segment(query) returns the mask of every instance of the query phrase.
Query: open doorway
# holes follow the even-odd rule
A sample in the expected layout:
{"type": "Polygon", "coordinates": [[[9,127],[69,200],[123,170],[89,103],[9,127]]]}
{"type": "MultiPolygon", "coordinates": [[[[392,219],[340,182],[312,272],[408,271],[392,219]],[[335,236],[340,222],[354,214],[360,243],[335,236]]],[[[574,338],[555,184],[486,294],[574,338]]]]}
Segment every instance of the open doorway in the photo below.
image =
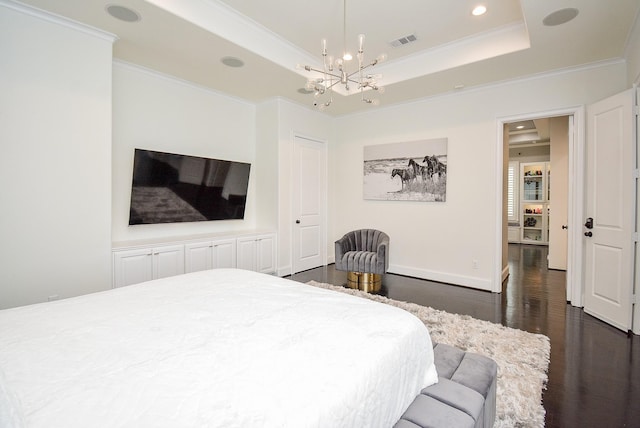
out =
{"type": "MultiPolygon", "coordinates": [[[[503,245],[503,257],[509,269],[509,274],[531,268],[566,272],[569,258],[568,243],[569,203],[569,175],[571,134],[573,126],[573,117],[569,115],[522,119],[504,122],[505,188],[504,202],[507,214],[505,227],[508,245],[503,245]]],[[[566,291],[566,278],[561,285],[566,291]]]]}

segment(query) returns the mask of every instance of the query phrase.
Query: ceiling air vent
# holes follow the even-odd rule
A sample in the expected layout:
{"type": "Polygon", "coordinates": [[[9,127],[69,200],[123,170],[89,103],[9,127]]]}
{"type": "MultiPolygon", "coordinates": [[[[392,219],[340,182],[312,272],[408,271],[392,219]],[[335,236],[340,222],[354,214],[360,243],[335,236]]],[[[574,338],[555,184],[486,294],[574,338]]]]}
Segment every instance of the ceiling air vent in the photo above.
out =
{"type": "Polygon", "coordinates": [[[405,36],[395,40],[391,41],[390,44],[393,47],[399,47],[408,44],[417,40],[417,38],[414,33],[409,35],[405,36]]]}

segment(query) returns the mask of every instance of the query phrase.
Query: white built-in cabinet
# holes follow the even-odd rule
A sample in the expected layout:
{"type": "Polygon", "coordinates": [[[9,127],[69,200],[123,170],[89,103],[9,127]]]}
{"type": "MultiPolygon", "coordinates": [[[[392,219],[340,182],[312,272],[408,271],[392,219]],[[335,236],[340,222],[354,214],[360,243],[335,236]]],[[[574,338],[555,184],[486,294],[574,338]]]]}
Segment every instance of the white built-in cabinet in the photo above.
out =
{"type": "Polygon", "coordinates": [[[236,259],[236,238],[229,238],[227,239],[220,239],[209,241],[189,243],[185,244],[185,272],[193,272],[217,268],[234,268],[237,266],[236,259]]]}
{"type": "Polygon", "coordinates": [[[275,272],[275,265],[276,243],[274,234],[265,234],[261,235],[243,237],[237,239],[237,268],[251,270],[263,273],[268,273],[275,272]]]}
{"type": "Polygon", "coordinates": [[[184,267],[185,262],[183,245],[164,245],[145,248],[141,248],[118,251],[113,251],[114,271],[114,286],[119,287],[156,279],[177,275],[185,272],[184,267]]]}
{"type": "Polygon", "coordinates": [[[119,244],[113,251],[113,287],[120,287],[171,276],[215,268],[238,268],[272,274],[276,274],[276,233],[265,233],[218,237],[204,237],[174,242],[153,243],[130,246],[119,244]]]}
{"type": "Polygon", "coordinates": [[[520,243],[547,245],[549,236],[548,230],[549,214],[550,181],[551,175],[549,162],[521,163],[520,188],[520,201],[521,219],[520,223],[521,233],[520,243]]]}

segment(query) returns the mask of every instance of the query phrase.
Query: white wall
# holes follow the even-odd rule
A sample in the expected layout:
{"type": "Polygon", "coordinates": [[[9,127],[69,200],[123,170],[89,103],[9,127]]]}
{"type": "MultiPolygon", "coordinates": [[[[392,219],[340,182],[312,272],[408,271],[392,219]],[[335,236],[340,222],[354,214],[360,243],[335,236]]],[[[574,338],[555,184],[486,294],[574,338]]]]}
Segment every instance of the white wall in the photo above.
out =
{"type": "Polygon", "coordinates": [[[168,76],[116,61],[113,67],[113,203],[112,207],[113,241],[117,243],[146,240],[253,229],[256,224],[257,211],[256,202],[256,173],[257,169],[255,153],[255,105],[226,96],[168,76]],[[129,226],[128,221],[133,165],[134,148],[146,149],[252,163],[245,220],[234,220],[129,226]]]}
{"type": "Polygon", "coordinates": [[[111,194],[111,85],[112,37],[60,20],[46,20],[24,8],[15,9],[0,2],[0,141],[2,155],[0,159],[0,205],[2,209],[0,225],[0,308],[46,301],[49,296],[67,297],[111,288],[110,250],[111,246],[110,216],[111,194]]]}
{"type": "Polygon", "coordinates": [[[336,125],[336,142],[331,145],[330,160],[336,180],[329,189],[331,211],[341,215],[334,215],[330,239],[338,237],[347,231],[362,227],[378,228],[390,234],[390,271],[397,273],[486,289],[490,289],[500,248],[496,248],[497,224],[496,217],[502,214],[495,209],[497,203],[496,184],[503,165],[498,162],[498,147],[502,148],[502,141],[497,142],[497,120],[503,117],[535,113],[585,104],[624,90],[626,86],[626,65],[621,61],[597,66],[464,91],[449,95],[371,111],[338,119],[336,125]],[[446,203],[366,201],[362,198],[362,176],[363,146],[442,137],[448,138],[448,178],[446,203]],[[472,260],[477,260],[477,270],[472,267],[472,260]]]}
{"type": "Polygon", "coordinates": [[[279,179],[278,172],[278,101],[274,99],[267,102],[259,104],[256,111],[256,159],[260,159],[256,164],[256,204],[261,207],[258,217],[256,227],[261,230],[272,230],[277,231],[278,225],[278,183],[279,179]]]}
{"type": "Polygon", "coordinates": [[[639,85],[640,83],[640,16],[637,16],[634,25],[630,34],[625,52],[625,58],[627,62],[627,86],[630,87],[634,84],[639,85]]]}

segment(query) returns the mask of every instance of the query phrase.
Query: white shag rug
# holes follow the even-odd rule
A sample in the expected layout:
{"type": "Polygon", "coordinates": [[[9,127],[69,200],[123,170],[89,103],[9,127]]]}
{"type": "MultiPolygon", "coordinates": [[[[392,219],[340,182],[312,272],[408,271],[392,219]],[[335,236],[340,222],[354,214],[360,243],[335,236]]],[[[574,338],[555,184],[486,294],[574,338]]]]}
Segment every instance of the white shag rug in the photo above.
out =
{"type": "Polygon", "coordinates": [[[497,400],[497,413],[494,428],[535,428],[544,427],[545,411],[542,405],[542,391],[546,388],[547,374],[550,358],[550,341],[547,336],[530,333],[464,315],[454,314],[424,306],[390,299],[386,297],[338,286],[310,281],[309,285],[320,287],[358,296],[398,307],[408,311],[424,322],[428,329],[433,342],[451,345],[463,350],[485,355],[495,360],[498,365],[497,400]]]}

